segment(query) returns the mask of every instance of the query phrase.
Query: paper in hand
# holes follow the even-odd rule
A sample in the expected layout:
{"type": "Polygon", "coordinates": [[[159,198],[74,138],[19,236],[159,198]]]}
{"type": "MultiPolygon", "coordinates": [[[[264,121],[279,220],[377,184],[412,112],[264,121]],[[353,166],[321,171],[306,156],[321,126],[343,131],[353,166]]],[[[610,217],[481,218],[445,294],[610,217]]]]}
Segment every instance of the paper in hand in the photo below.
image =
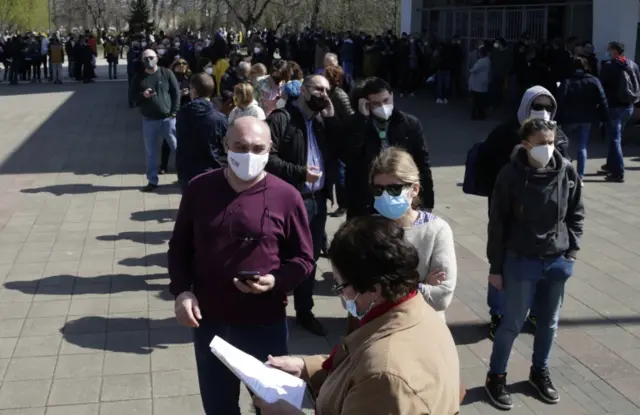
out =
{"type": "Polygon", "coordinates": [[[306,389],[306,385],[304,381],[278,369],[270,367],[252,356],[236,348],[216,335],[210,344],[211,351],[255,394],[268,403],[273,403],[279,400],[284,400],[301,410],[306,389]]]}

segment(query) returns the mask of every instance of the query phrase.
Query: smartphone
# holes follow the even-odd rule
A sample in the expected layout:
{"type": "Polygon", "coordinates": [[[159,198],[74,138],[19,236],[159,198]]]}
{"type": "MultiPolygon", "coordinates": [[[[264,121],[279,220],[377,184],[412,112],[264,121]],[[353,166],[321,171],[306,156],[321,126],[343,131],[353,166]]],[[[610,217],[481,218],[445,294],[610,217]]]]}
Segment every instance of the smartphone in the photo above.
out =
{"type": "Polygon", "coordinates": [[[244,282],[251,280],[253,281],[258,280],[259,276],[260,276],[260,272],[256,271],[240,271],[238,274],[238,280],[244,282]]]}
{"type": "Polygon", "coordinates": [[[322,176],[322,171],[320,169],[316,168],[311,168],[310,171],[314,174],[318,174],[316,175],[322,176]]]}

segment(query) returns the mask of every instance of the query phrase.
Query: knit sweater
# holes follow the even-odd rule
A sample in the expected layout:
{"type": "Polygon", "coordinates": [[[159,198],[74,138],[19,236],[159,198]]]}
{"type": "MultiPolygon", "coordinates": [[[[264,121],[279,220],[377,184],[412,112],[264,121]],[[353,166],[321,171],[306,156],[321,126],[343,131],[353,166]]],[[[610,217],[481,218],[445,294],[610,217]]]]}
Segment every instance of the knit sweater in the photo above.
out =
{"type": "Polygon", "coordinates": [[[252,116],[261,120],[265,120],[266,118],[265,114],[262,108],[259,107],[256,101],[253,101],[250,105],[245,108],[235,107],[231,112],[228,119],[230,124],[237,119],[244,116],[252,116]]]}
{"type": "Polygon", "coordinates": [[[429,220],[424,223],[405,229],[405,238],[415,246],[419,255],[419,264],[418,269],[421,283],[420,290],[425,299],[444,319],[446,309],[452,301],[457,279],[457,266],[454,242],[452,230],[446,221],[434,216],[430,216],[429,220]],[[425,283],[428,273],[435,270],[446,272],[446,279],[438,286],[432,286],[425,283]]]}

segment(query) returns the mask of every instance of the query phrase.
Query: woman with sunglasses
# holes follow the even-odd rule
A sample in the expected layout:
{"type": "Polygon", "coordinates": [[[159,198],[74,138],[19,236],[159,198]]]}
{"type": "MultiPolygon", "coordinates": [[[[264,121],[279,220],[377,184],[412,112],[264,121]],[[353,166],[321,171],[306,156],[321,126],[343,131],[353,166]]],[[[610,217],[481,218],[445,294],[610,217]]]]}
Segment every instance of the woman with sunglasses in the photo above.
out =
{"type": "Polygon", "coordinates": [[[521,131],[522,143],[513,150],[511,162],[500,171],[493,192],[488,229],[487,254],[490,265],[488,284],[505,293],[502,320],[495,335],[485,389],[492,403],[502,410],[512,409],[513,403],[506,384],[507,363],[514,342],[521,330],[534,294],[537,323],[534,337],[532,363],[529,381],[544,402],[553,404],[559,401],[558,392],[551,380],[548,365],[552,345],[556,335],[566,282],[571,277],[583,230],[584,212],[579,175],[571,163],[554,148],[556,127],[554,122],[536,119],[524,122],[521,131]]]}
{"type": "Polygon", "coordinates": [[[374,208],[383,216],[396,222],[405,229],[405,237],[418,251],[420,262],[418,267],[419,279],[419,290],[427,302],[444,319],[446,309],[452,301],[457,279],[457,264],[452,230],[446,221],[424,210],[418,210],[420,186],[419,171],[411,155],[400,148],[392,147],[382,151],[373,162],[370,173],[370,181],[374,198],[374,208]]]}
{"type": "MultiPolygon", "coordinates": [[[[416,248],[419,255],[419,264],[417,268],[419,275],[419,291],[429,305],[444,319],[446,309],[452,301],[457,279],[457,264],[452,230],[446,221],[423,210],[416,210],[419,204],[420,180],[419,171],[411,155],[400,148],[392,147],[382,151],[372,164],[370,177],[375,209],[383,216],[394,221],[404,228],[405,238],[416,248]]],[[[359,321],[348,316],[348,329],[350,333],[359,327],[359,321]]]]}
{"type": "MultiPolygon", "coordinates": [[[[419,279],[420,254],[408,240],[402,225],[379,216],[355,217],[341,226],[333,238],[328,254],[333,269],[334,289],[349,314],[360,321],[362,327],[345,338],[335,347],[330,355],[269,357],[267,364],[305,380],[316,398],[315,407],[317,415],[344,414],[355,415],[388,414],[408,415],[423,414],[453,415],[459,413],[461,396],[458,355],[451,334],[444,321],[423,301],[416,289],[419,279]]],[[[283,401],[270,404],[256,398],[254,401],[264,414],[300,415],[304,412],[283,401]]]]}

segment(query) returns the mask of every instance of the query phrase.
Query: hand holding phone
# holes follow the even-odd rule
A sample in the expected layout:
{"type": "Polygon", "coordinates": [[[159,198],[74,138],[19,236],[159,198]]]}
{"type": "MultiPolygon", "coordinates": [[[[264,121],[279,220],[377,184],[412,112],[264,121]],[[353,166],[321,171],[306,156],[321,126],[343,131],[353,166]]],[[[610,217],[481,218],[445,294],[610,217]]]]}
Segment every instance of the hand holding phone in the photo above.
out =
{"type": "Polygon", "coordinates": [[[238,274],[237,279],[245,283],[248,281],[256,281],[259,279],[260,273],[257,271],[240,271],[238,274]]]}
{"type": "Polygon", "coordinates": [[[143,92],[143,96],[146,98],[150,98],[155,95],[155,91],[153,89],[149,88],[143,92]]]}

